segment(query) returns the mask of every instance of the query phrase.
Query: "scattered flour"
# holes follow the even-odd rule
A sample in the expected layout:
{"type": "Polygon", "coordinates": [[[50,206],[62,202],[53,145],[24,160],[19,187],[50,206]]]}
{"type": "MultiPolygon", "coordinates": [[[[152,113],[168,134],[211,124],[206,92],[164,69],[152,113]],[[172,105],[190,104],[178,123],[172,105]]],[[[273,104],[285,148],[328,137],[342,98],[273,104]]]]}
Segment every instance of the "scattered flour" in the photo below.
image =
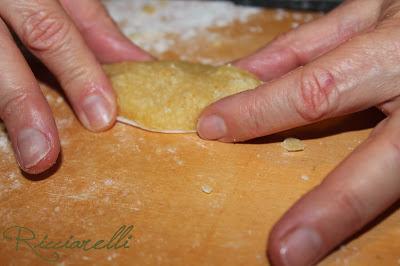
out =
{"type": "Polygon", "coordinates": [[[109,261],[111,261],[120,255],[116,253],[113,253],[107,257],[108,262],[109,261]]]}
{"type": "Polygon", "coordinates": [[[21,184],[19,180],[15,179],[16,180],[13,180],[10,186],[10,189],[13,190],[19,189],[22,185],[21,184]]]}
{"type": "Polygon", "coordinates": [[[47,101],[49,102],[47,103],[53,103],[54,101],[54,97],[52,95],[48,94],[45,96],[47,101]]]}
{"type": "Polygon", "coordinates": [[[254,15],[260,12],[260,8],[248,7],[238,7],[232,3],[223,1],[219,2],[210,2],[205,5],[199,1],[179,1],[145,0],[130,0],[108,1],[102,0],[110,13],[115,19],[126,35],[131,37],[137,44],[146,50],[154,50],[159,53],[167,52],[174,44],[173,40],[166,38],[169,35],[179,35],[183,40],[187,40],[196,37],[199,31],[205,30],[210,27],[223,27],[228,25],[235,21],[246,22],[250,16],[254,15]],[[146,12],[146,10],[151,10],[151,12],[146,12]]]}
{"type": "Polygon", "coordinates": [[[73,117],[71,116],[67,118],[56,118],[56,122],[58,129],[62,129],[67,128],[71,126],[73,122],[73,117]]]}
{"type": "Polygon", "coordinates": [[[178,165],[182,166],[184,163],[184,161],[179,158],[180,157],[174,156],[173,159],[177,165],[178,165]]]}
{"type": "Polygon", "coordinates": [[[10,192],[20,189],[22,186],[22,184],[19,177],[16,172],[10,172],[3,174],[2,173],[2,177],[0,180],[0,195],[3,193],[10,192]]]}
{"type": "Polygon", "coordinates": [[[10,191],[11,190],[14,190],[19,189],[22,185],[16,173],[14,172],[12,172],[7,175],[9,181],[11,182],[8,187],[10,191]]]}
{"type": "Polygon", "coordinates": [[[260,254],[257,254],[256,257],[257,261],[262,262],[264,262],[265,258],[266,257],[260,254]]]}
{"type": "Polygon", "coordinates": [[[285,19],[289,16],[289,13],[283,9],[277,9],[275,13],[274,19],[278,21],[281,21],[285,19]]]}
{"type": "Polygon", "coordinates": [[[292,18],[297,21],[299,21],[303,20],[303,15],[300,13],[295,12],[295,13],[292,14],[292,18]]]}
{"type": "Polygon", "coordinates": [[[106,179],[104,182],[105,185],[107,186],[111,186],[113,184],[113,180],[111,179],[106,179]]]}
{"type": "Polygon", "coordinates": [[[6,153],[10,152],[10,142],[5,132],[4,133],[1,126],[0,129],[0,152],[2,152],[6,153]]]}
{"type": "Polygon", "coordinates": [[[60,97],[57,97],[56,101],[57,105],[58,105],[64,102],[63,98],[59,96],[60,97]]]}
{"type": "Polygon", "coordinates": [[[224,248],[239,249],[243,246],[242,242],[236,241],[230,241],[228,242],[227,242],[224,244],[223,245],[224,248]]]}
{"type": "Polygon", "coordinates": [[[70,139],[66,139],[64,136],[62,139],[61,137],[60,143],[61,141],[61,146],[65,147],[70,144],[70,139]]]}
{"type": "Polygon", "coordinates": [[[296,22],[292,22],[294,23],[291,23],[291,28],[294,29],[300,26],[300,23],[296,22]]]}
{"type": "Polygon", "coordinates": [[[311,14],[306,14],[304,17],[304,22],[308,22],[314,19],[314,16],[311,14]]]}
{"type": "Polygon", "coordinates": [[[176,148],[174,147],[167,147],[167,149],[166,149],[168,153],[170,153],[175,154],[176,152],[176,148]]]}

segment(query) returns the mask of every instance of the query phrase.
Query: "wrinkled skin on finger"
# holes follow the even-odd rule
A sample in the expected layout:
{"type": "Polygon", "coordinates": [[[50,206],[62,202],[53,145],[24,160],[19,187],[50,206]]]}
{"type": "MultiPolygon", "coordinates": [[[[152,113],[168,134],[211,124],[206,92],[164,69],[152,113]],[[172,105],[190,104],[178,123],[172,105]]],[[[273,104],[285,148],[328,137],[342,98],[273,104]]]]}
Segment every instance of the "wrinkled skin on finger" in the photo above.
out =
{"type": "Polygon", "coordinates": [[[129,41],[119,30],[99,1],[93,0],[84,1],[62,0],[60,2],[51,0],[34,0],[30,1],[16,0],[3,0],[0,9],[0,42],[2,47],[0,56],[1,62],[2,78],[0,82],[0,117],[4,122],[15,152],[17,162],[24,171],[34,174],[42,172],[49,168],[56,162],[60,149],[57,130],[49,107],[39,88],[38,84],[5,25],[6,24],[12,29],[27,49],[46,65],[59,81],[81,123],[89,130],[97,132],[109,129],[115,122],[117,110],[115,95],[108,79],[102,69],[100,63],[107,63],[128,60],[152,60],[151,56],[129,41]]]}
{"type": "Polygon", "coordinates": [[[235,62],[237,66],[252,72],[267,82],[256,89],[225,98],[213,104],[204,110],[198,121],[198,135],[205,139],[228,142],[241,141],[320,121],[329,118],[343,115],[376,106],[389,116],[378,125],[369,138],[328,175],[323,182],[296,202],[275,225],[270,234],[268,244],[268,255],[273,265],[313,265],[372,220],[400,198],[399,130],[400,124],[400,1],[353,0],[347,1],[334,11],[320,19],[304,25],[279,37],[264,48],[254,54],[235,62]]]}

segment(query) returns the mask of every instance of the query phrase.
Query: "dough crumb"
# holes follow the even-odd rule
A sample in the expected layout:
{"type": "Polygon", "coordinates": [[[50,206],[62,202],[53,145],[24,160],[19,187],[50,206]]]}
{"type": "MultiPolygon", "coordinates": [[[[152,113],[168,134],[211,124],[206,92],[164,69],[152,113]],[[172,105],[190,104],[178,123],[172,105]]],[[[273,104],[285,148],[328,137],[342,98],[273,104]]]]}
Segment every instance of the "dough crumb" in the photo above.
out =
{"type": "Polygon", "coordinates": [[[289,152],[293,152],[302,151],[305,149],[305,145],[304,144],[300,139],[292,138],[286,138],[282,143],[283,148],[287,151],[289,152]]]}
{"type": "Polygon", "coordinates": [[[307,181],[311,178],[310,177],[306,175],[302,175],[301,178],[302,180],[307,181]]]}
{"type": "Polygon", "coordinates": [[[211,186],[207,185],[202,185],[202,186],[201,188],[204,193],[208,194],[212,193],[213,189],[211,186]]]}
{"type": "Polygon", "coordinates": [[[154,14],[156,12],[156,8],[153,6],[149,4],[145,4],[145,6],[144,4],[142,8],[143,12],[144,12],[148,14],[154,14]]]}

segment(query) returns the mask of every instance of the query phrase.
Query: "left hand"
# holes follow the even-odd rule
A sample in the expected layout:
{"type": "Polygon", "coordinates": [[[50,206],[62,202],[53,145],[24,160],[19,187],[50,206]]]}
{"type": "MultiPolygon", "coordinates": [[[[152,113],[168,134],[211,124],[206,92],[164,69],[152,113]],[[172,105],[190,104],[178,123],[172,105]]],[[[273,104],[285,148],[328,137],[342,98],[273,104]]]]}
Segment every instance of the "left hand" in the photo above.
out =
{"type": "Polygon", "coordinates": [[[0,119],[4,124],[13,147],[15,156],[22,170],[31,174],[37,174],[46,171],[56,162],[60,152],[60,143],[57,128],[50,108],[30,68],[12,36],[11,31],[20,39],[22,45],[44,64],[59,82],[75,113],[85,127],[94,132],[106,130],[114,125],[117,113],[117,101],[111,85],[100,64],[128,60],[144,61],[153,58],[133,43],[121,33],[99,0],[1,0],[0,10],[0,119]]]}
{"type": "Polygon", "coordinates": [[[299,200],[281,219],[274,227],[270,235],[268,253],[273,265],[310,265],[316,263],[331,250],[359,230],[400,198],[400,32],[400,0],[354,0],[347,1],[329,14],[280,37],[255,54],[238,61],[236,65],[252,72],[268,82],[255,89],[222,99],[206,108],[199,120],[198,133],[203,138],[228,142],[245,140],[274,133],[299,126],[377,106],[389,116],[376,127],[367,140],[326,177],[322,183],[299,200]]]}

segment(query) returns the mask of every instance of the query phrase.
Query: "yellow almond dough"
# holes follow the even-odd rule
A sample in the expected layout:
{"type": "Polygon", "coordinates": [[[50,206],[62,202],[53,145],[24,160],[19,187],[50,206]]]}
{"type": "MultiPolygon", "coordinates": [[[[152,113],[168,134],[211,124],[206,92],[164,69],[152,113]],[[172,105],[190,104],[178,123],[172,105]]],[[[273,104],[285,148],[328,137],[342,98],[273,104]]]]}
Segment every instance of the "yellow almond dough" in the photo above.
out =
{"type": "Polygon", "coordinates": [[[229,65],[217,67],[207,65],[176,61],[156,61],[152,62],[127,62],[107,65],[103,66],[118,96],[119,114],[118,120],[147,130],[166,133],[183,133],[195,131],[198,117],[203,109],[210,104],[226,96],[257,87],[261,82],[254,75],[229,65]]]}
{"type": "Polygon", "coordinates": [[[290,152],[295,152],[302,151],[305,149],[305,145],[304,144],[300,139],[294,138],[286,138],[282,143],[283,148],[287,151],[290,152]]]}

